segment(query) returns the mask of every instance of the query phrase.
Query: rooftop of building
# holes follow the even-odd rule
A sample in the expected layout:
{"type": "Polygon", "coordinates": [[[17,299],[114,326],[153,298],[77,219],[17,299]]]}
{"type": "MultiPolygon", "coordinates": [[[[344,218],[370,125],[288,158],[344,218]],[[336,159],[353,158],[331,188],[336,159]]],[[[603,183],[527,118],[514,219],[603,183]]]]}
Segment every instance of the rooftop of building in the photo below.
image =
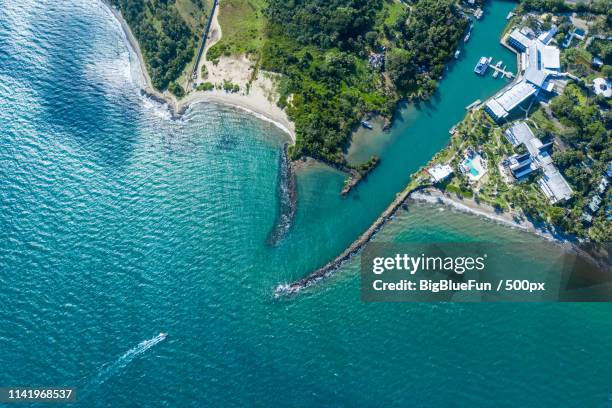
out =
{"type": "Polygon", "coordinates": [[[487,102],[486,106],[490,108],[494,112],[497,117],[504,117],[512,110],[530,96],[536,92],[536,88],[531,84],[525,81],[521,81],[511,87],[501,94],[487,102]]]}
{"type": "Polygon", "coordinates": [[[555,203],[559,201],[569,199],[572,194],[572,189],[553,163],[550,163],[542,167],[543,171],[543,176],[539,182],[542,189],[552,203],[555,203]]]}
{"type": "Polygon", "coordinates": [[[436,164],[436,165],[430,167],[427,171],[432,177],[432,179],[435,183],[441,181],[445,179],[453,173],[452,167],[449,165],[436,164]]]}
{"type": "Polygon", "coordinates": [[[521,155],[515,155],[510,158],[511,168],[516,178],[519,179],[530,173],[537,168],[543,169],[543,177],[539,180],[539,184],[542,190],[552,203],[567,199],[571,196],[572,190],[567,182],[555,166],[548,150],[552,143],[545,144],[538,138],[534,134],[526,122],[519,122],[514,124],[505,131],[506,138],[514,147],[523,143],[529,152],[521,155]],[[528,161],[525,156],[529,157],[528,161]]]}
{"type": "Polygon", "coordinates": [[[522,54],[524,78],[488,101],[485,105],[489,113],[497,120],[507,117],[510,111],[541,89],[549,92],[553,90],[554,84],[550,79],[557,75],[560,68],[560,52],[557,47],[546,45],[549,38],[548,34],[556,30],[551,29],[546,35],[536,39],[533,34],[521,29],[516,28],[509,35],[510,41],[521,44],[523,48],[515,46],[522,54]]]}

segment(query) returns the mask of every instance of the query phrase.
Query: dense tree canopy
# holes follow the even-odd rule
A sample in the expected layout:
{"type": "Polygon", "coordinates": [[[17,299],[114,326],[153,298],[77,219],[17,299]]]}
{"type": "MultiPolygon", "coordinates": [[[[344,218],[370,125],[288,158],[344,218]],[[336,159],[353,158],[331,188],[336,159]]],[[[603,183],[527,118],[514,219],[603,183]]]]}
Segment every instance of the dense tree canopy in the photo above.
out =
{"type": "MultiPolygon", "coordinates": [[[[399,98],[426,98],[435,90],[437,79],[443,74],[445,64],[452,56],[467,27],[468,21],[459,11],[456,0],[419,0],[403,1],[381,0],[268,0],[260,3],[249,2],[250,7],[262,7],[266,21],[262,31],[252,30],[257,37],[252,43],[261,47],[258,51],[250,51],[263,69],[283,74],[280,85],[280,104],[296,124],[297,142],[291,153],[294,158],[306,155],[334,163],[344,163],[343,150],[353,129],[366,114],[372,112],[391,117],[399,98]],[[372,55],[380,61],[374,65],[368,61],[372,55]]],[[[140,43],[154,86],[159,89],[169,89],[180,97],[184,91],[176,82],[194,54],[199,32],[185,21],[181,6],[189,2],[197,9],[203,8],[202,0],[111,0],[120,9],[140,43]]]]}
{"type": "Polygon", "coordinates": [[[389,62],[394,62],[388,68],[392,79],[399,88],[405,91],[420,90],[426,96],[432,92],[436,84],[429,81],[443,75],[445,63],[451,58],[457,44],[464,34],[468,24],[467,20],[459,17],[456,2],[445,0],[417,0],[410,11],[405,11],[403,18],[398,19],[395,28],[398,34],[396,38],[396,46],[403,51],[391,53],[389,62]],[[402,50],[410,50],[409,54],[402,50]]]}
{"type": "Polygon", "coordinates": [[[268,39],[262,51],[262,68],[282,73],[281,104],[296,124],[297,141],[292,153],[293,157],[308,155],[331,162],[342,163],[344,159],[342,153],[351,132],[366,113],[375,112],[391,117],[398,98],[430,96],[436,86],[436,79],[443,74],[445,64],[451,57],[468,24],[465,18],[461,17],[453,0],[419,0],[410,5],[379,0],[269,0],[266,12],[268,19],[268,39]],[[368,55],[386,55],[384,66],[376,70],[368,64],[368,55]],[[393,7],[398,16],[391,25],[387,23],[388,7],[393,7]]]}
{"type": "Polygon", "coordinates": [[[356,45],[360,39],[374,23],[377,11],[382,8],[382,2],[378,0],[268,0],[268,5],[266,13],[270,22],[283,27],[286,34],[303,44],[314,44],[324,48],[349,48],[356,45]]]}
{"type": "MultiPolygon", "coordinates": [[[[113,5],[119,8],[138,41],[148,67],[148,71],[155,87],[162,90],[167,88],[172,81],[176,80],[193,57],[198,41],[198,36],[179,14],[176,7],[175,0],[112,0],[113,5]]],[[[193,4],[201,10],[204,6],[202,0],[195,0],[193,4]]]]}
{"type": "Polygon", "coordinates": [[[582,12],[587,11],[599,14],[609,14],[611,9],[609,0],[578,1],[573,2],[562,0],[521,0],[521,6],[527,10],[546,11],[557,13],[572,11],[577,11],[582,12]]]}

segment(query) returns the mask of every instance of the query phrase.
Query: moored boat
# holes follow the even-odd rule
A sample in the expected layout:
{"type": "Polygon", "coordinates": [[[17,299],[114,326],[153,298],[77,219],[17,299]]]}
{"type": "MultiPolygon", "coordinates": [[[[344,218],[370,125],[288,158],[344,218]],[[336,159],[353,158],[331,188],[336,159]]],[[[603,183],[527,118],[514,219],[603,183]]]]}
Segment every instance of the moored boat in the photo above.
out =
{"type": "Polygon", "coordinates": [[[488,69],[491,58],[488,58],[483,56],[476,65],[474,69],[474,72],[479,75],[484,75],[488,69]]]}

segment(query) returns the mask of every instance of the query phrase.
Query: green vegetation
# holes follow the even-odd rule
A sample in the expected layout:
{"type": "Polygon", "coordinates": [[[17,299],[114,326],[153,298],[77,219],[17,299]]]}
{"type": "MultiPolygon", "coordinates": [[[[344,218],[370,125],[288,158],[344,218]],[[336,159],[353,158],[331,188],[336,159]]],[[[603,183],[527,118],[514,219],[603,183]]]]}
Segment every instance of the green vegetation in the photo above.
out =
{"type": "Polygon", "coordinates": [[[592,56],[586,49],[582,48],[569,48],[562,53],[562,57],[561,59],[563,64],[569,71],[578,76],[585,76],[592,72],[591,68],[591,64],[592,56]]]}
{"type": "Polygon", "coordinates": [[[346,145],[350,133],[367,112],[376,112],[388,117],[392,116],[397,101],[401,98],[428,97],[435,88],[437,79],[442,73],[467,25],[467,21],[461,17],[453,0],[416,0],[408,7],[398,3],[376,0],[314,0],[299,2],[287,2],[283,0],[269,0],[265,13],[268,19],[265,42],[261,52],[261,68],[283,74],[279,89],[281,107],[286,107],[289,116],[296,124],[297,141],[291,152],[291,157],[310,156],[332,163],[345,163],[343,149],[346,145]],[[387,50],[387,67],[382,73],[368,64],[369,53],[382,53],[384,45],[387,50]]]}
{"type": "MultiPolygon", "coordinates": [[[[426,98],[435,90],[437,79],[444,73],[444,65],[451,57],[468,24],[461,15],[456,0],[295,0],[223,0],[219,4],[222,39],[208,50],[207,58],[217,64],[222,55],[247,55],[255,64],[253,73],[260,69],[283,74],[278,84],[279,104],[296,124],[297,143],[291,150],[291,157],[310,156],[335,164],[345,164],[344,150],[350,134],[363,116],[372,111],[391,118],[399,98],[426,98]],[[379,62],[371,66],[367,58],[378,54],[379,62]]],[[[154,86],[160,89],[171,87],[171,92],[180,97],[185,92],[178,84],[181,76],[192,59],[207,16],[204,0],[111,0],[122,12],[140,43],[154,86]]],[[[233,93],[239,90],[235,84],[225,83],[222,88],[233,93]]]]}
{"type": "Polygon", "coordinates": [[[171,83],[179,78],[194,56],[205,20],[208,7],[204,4],[204,0],[111,0],[112,5],[118,8],[127,22],[138,41],[154,86],[161,90],[166,89],[171,83]]]}
{"type": "Polygon", "coordinates": [[[376,31],[383,32],[385,26],[392,27],[399,23],[401,18],[403,18],[404,14],[403,12],[407,9],[407,5],[401,1],[387,0],[383,2],[382,18],[377,19],[377,27],[373,34],[376,34],[376,31]]]}
{"type": "Polygon", "coordinates": [[[436,88],[436,79],[443,75],[445,64],[453,55],[457,44],[462,37],[468,24],[467,20],[458,18],[456,5],[452,2],[444,1],[421,0],[414,3],[412,9],[404,11],[404,18],[398,19],[394,27],[398,35],[395,41],[396,48],[390,51],[388,71],[397,88],[405,94],[414,94],[418,97],[428,97],[436,88]]]}
{"type": "Polygon", "coordinates": [[[574,196],[569,202],[552,206],[546,206],[544,210],[549,222],[577,235],[587,237],[594,241],[603,242],[612,242],[612,221],[606,219],[606,207],[610,206],[610,194],[602,195],[601,209],[593,215],[593,222],[584,224],[580,218],[586,206],[594,195],[599,194],[598,187],[603,174],[612,159],[612,146],[610,142],[612,134],[612,115],[609,102],[589,95],[588,90],[570,83],[566,88],[563,94],[553,99],[550,105],[553,116],[547,117],[549,125],[554,127],[554,133],[544,132],[544,137],[556,137],[559,148],[553,155],[553,160],[574,190],[574,196]]]}
{"type": "Polygon", "coordinates": [[[228,56],[245,54],[252,57],[256,60],[263,43],[265,36],[264,32],[266,20],[263,14],[263,9],[265,5],[265,0],[222,0],[219,4],[220,9],[219,14],[219,23],[222,29],[222,39],[207,51],[207,60],[216,61],[223,55],[228,56]]]}
{"type": "Polygon", "coordinates": [[[593,54],[600,55],[604,63],[608,65],[612,65],[612,42],[607,40],[597,39],[592,42],[588,50],[593,54]]]}
{"type": "MultiPolygon", "coordinates": [[[[598,242],[610,242],[612,238],[612,221],[607,219],[606,208],[612,204],[609,192],[606,196],[597,190],[605,170],[612,159],[612,115],[609,102],[589,95],[588,91],[574,84],[569,84],[562,95],[552,99],[550,106],[552,117],[542,106],[530,114],[528,123],[537,136],[545,141],[554,141],[553,161],[573,188],[574,194],[570,200],[551,205],[536,183],[541,174],[535,173],[525,182],[508,184],[498,167],[504,158],[520,150],[511,146],[502,133],[510,124],[498,127],[482,109],[469,115],[457,127],[457,132],[447,147],[437,154],[432,163],[450,163],[455,169],[455,175],[440,186],[448,192],[487,203],[500,211],[521,209],[532,221],[560,228],[566,232],[598,242]],[[458,169],[464,150],[469,147],[480,149],[484,158],[488,161],[488,172],[478,184],[474,185],[458,169]],[[586,223],[580,218],[591,199],[595,194],[601,194],[602,201],[600,210],[593,215],[592,223],[586,223]]],[[[421,170],[413,178],[422,180],[426,177],[421,170]]]]}
{"type": "Polygon", "coordinates": [[[525,11],[546,11],[558,13],[574,11],[579,12],[590,12],[602,15],[606,15],[609,11],[610,7],[610,0],[578,1],[573,3],[563,0],[521,0],[520,8],[517,11],[518,15],[525,11]]]}
{"type": "Polygon", "coordinates": [[[216,87],[210,82],[205,82],[198,85],[197,88],[198,91],[209,91],[214,89],[216,87]]]}
{"type": "Polygon", "coordinates": [[[175,82],[173,82],[168,86],[168,90],[178,98],[180,99],[181,98],[185,95],[185,91],[183,87],[175,82]]]}
{"type": "Polygon", "coordinates": [[[354,169],[358,171],[361,176],[365,176],[366,175],[375,167],[380,163],[380,159],[378,156],[374,155],[367,161],[357,166],[354,166],[354,169]]]}
{"type": "Polygon", "coordinates": [[[227,92],[233,92],[231,93],[239,92],[240,90],[240,86],[237,84],[232,83],[231,81],[225,80],[223,84],[223,90],[227,92]]]}

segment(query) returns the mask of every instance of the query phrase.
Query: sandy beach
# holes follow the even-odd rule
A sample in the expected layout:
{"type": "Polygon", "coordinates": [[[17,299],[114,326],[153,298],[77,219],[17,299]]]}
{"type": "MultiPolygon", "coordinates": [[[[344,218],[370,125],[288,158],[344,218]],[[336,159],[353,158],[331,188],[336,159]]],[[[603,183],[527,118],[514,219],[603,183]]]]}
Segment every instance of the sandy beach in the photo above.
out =
{"type": "Polygon", "coordinates": [[[430,188],[423,190],[411,193],[410,199],[417,201],[435,204],[442,204],[451,207],[456,210],[484,217],[502,224],[530,232],[549,240],[561,242],[570,242],[567,238],[557,235],[546,229],[540,228],[532,223],[521,212],[501,212],[497,211],[490,205],[480,202],[480,203],[471,198],[460,198],[453,194],[447,193],[435,188],[430,188]]]}
{"type": "MultiPolygon", "coordinates": [[[[222,83],[225,78],[241,86],[241,91],[232,93],[217,89],[209,91],[197,91],[193,90],[180,100],[167,91],[162,93],[154,88],[150,77],[146,69],[146,65],[140,47],[131,30],[119,11],[107,2],[103,1],[121,25],[127,44],[136,56],[142,76],[141,84],[144,92],[157,101],[166,103],[175,115],[180,115],[193,105],[199,103],[217,103],[237,108],[272,123],[289,135],[291,142],[295,144],[295,126],[282,109],[277,107],[270,73],[259,73],[258,77],[252,82],[249,93],[245,93],[247,80],[251,77],[250,65],[246,58],[232,58],[222,57],[219,63],[215,65],[203,58],[202,64],[206,64],[209,74],[205,80],[214,84],[222,83]]],[[[206,50],[221,38],[221,31],[216,14],[213,18],[212,41],[206,46],[206,50]]]]}

